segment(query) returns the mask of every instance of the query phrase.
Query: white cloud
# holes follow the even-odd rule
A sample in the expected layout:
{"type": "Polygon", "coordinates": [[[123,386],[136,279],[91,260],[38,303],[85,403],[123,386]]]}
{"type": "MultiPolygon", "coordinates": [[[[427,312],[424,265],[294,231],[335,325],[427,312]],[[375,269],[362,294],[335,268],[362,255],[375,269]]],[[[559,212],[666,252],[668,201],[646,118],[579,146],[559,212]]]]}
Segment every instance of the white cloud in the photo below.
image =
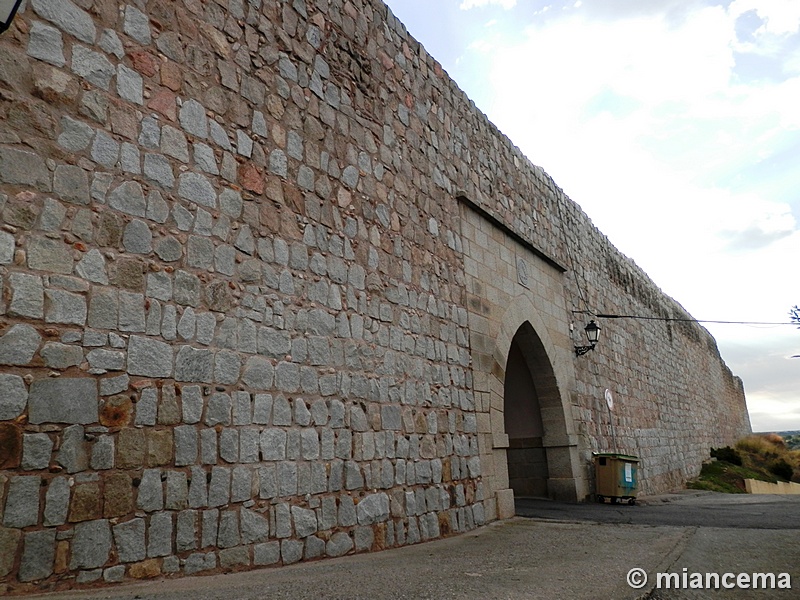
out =
{"type": "MultiPolygon", "coordinates": [[[[548,171],[571,198],[579,203],[612,242],[647,271],[658,285],[700,319],[786,321],[788,308],[800,301],[800,290],[790,272],[791,257],[800,256],[800,236],[791,206],[762,192],[761,181],[744,187],[736,180],[743,170],[757,170],[780,151],[777,142],[793,135],[800,140],[800,78],[746,84],[734,78],[735,52],[742,51],[734,29],[739,13],[719,7],[704,7],[677,21],[660,14],[601,20],[574,14],[529,27],[524,43],[507,46],[496,53],[490,73],[493,102],[486,112],[534,162],[548,171]]],[[[777,423],[800,428],[800,400],[787,391],[796,388],[797,374],[773,369],[777,390],[760,381],[747,390],[755,428],[770,429],[777,423]],[[771,422],[761,414],[779,415],[771,422]]],[[[773,341],[776,331],[733,326],[711,328],[725,357],[729,345],[749,339],[750,351],[726,359],[735,373],[748,376],[761,351],[773,341]]],[[[777,28],[769,26],[786,7],[767,2],[759,13],[767,27],[763,36],[751,43],[750,52],[763,51],[777,28]]]]}
{"type": "Polygon", "coordinates": [[[463,0],[459,8],[465,11],[475,8],[482,8],[487,6],[496,5],[500,6],[505,9],[508,10],[512,8],[516,5],[517,0],[463,0]]]}
{"type": "Polygon", "coordinates": [[[780,36],[800,32],[800,4],[795,0],[734,0],[728,9],[731,15],[738,16],[749,11],[755,11],[764,22],[761,28],[754,33],[758,35],[775,35],[780,36]]]}

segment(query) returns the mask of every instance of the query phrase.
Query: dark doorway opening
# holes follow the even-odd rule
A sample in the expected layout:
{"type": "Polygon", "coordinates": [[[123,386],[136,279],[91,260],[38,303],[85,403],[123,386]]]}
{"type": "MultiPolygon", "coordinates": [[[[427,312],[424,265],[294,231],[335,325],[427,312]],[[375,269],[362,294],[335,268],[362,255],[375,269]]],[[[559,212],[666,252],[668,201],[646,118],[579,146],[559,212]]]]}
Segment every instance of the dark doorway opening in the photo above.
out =
{"type": "Polygon", "coordinates": [[[504,417],[505,431],[509,438],[507,453],[509,484],[516,497],[548,497],[548,467],[546,450],[543,443],[544,429],[539,396],[534,382],[540,374],[532,370],[545,368],[553,372],[544,355],[545,364],[540,364],[544,352],[538,337],[529,323],[524,323],[516,333],[512,341],[506,365],[504,385],[504,417]]]}

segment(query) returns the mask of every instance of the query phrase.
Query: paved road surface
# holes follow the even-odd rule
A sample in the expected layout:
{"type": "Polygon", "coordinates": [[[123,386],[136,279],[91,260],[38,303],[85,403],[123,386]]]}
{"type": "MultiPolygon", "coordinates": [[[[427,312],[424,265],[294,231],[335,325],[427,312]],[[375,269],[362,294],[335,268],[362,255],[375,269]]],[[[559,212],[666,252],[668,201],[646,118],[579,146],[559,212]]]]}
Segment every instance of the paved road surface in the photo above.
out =
{"type": "Polygon", "coordinates": [[[635,505],[587,503],[574,505],[534,499],[521,499],[516,502],[516,515],[536,518],[574,521],[590,521],[602,523],[704,527],[715,527],[741,529],[800,529],[800,496],[732,494],[718,494],[691,491],[685,493],[658,497],[635,505]]]}

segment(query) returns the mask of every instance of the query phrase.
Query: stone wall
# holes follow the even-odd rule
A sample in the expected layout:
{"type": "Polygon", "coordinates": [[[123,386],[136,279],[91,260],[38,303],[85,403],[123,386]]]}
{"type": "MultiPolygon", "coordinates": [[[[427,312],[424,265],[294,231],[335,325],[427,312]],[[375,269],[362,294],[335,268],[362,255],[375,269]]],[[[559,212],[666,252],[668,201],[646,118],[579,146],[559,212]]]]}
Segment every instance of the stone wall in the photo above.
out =
{"type": "Polygon", "coordinates": [[[7,593],[273,565],[397,546],[466,531],[510,511],[502,385],[511,338],[522,327],[540,401],[551,496],[584,499],[591,489],[590,452],[610,444],[602,391],[612,387],[620,400],[616,435],[624,450],[642,455],[643,490],[668,490],[696,472],[710,445],[728,443],[748,428],[741,384],[726,370],[709,335],[695,324],[621,322],[604,324],[604,344],[589,357],[574,358],[570,324],[583,328],[581,294],[592,310],[681,317],[683,311],[612,247],[574,204],[491,125],[379,0],[84,0],[31,0],[0,38],[0,284],[0,576],[7,593]]]}

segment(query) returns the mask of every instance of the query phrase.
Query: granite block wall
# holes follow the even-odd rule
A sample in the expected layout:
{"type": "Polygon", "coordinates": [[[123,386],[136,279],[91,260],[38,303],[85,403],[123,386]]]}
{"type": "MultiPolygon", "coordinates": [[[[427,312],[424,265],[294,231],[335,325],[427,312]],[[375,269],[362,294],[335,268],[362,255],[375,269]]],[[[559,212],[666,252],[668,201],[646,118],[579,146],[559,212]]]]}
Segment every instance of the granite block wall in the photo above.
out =
{"type": "MultiPolygon", "coordinates": [[[[525,297],[548,329],[567,408],[563,430],[570,459],[551,473],[570,472],[574,490],[586,490],[586,454],[607,439],[593,398],[604,384],[586,363],[573,363],[568,327],[578,279],[594,282],[597,305],[659,310],[670,303],[593,228],[587,218],[483,116],[379,0],[29,0],[0,41],[0,584],[9,593],[261,567],[399,546],[472,529],[498,516],[509,483],[502,459],[502,431],[494,435],[490,408],[498,403],[490,326],[512,299],[525,297]],[[529,248],[532,286],[480,274],[503,294],[481,295],[474,285],[479,265],[493,265],[495,247],[471,243],[487,224],[466,231],[462,194],[529,248]]],[[[615,340],[599,355],[615,381],[645,392],[647,406],[634,406],[618,435],[639,441],[649,464],[647,490],[662,491],[693,470],[708,438],[730,438],[745,427],[743,396],[706,333],[694,328],[653,326],[615,340]],[[680,347],[664,362],[644,360],[636,345],[688,338],[693,350],[680,347]],[[678,372],[686,374],[681,387],[662,398],[648,382],[672,382],[678,372]],[[723,432],[710,435],[707,413],[730,411],[723,432]],[[691,371],[701,358],[705,372],[691,371]]]]}

